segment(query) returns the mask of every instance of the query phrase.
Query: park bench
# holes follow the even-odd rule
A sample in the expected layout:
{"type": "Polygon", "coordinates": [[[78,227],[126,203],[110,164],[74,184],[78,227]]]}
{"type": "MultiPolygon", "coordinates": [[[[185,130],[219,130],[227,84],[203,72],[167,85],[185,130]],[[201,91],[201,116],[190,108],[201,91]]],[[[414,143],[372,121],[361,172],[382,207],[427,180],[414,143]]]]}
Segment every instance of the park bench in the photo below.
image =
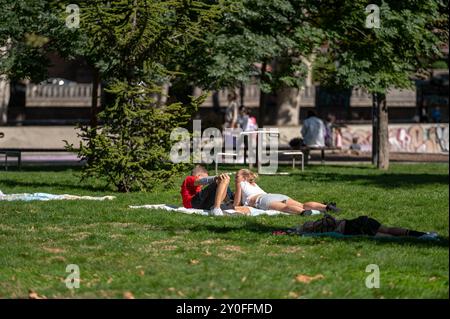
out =
{"type": "Polygon", "coordinates": [[[341,150],[341,148],[339,147],[332,147],[326,146],[322,147],[316,146],[300,146],[300,151],[302,151],[305,155],[305,161],[304,159],[305,165],[308,164],[309,155],[311,151],[315,151],[317,150],[321,152],[321,162],[322,164],[325,163],[325,152],[328,151],[332,151],[341,150]]]}
{"type": "Polygon", "coordinates": [[[6,172],[8,168],[8,157],[12,157],[17,158],[17,165],[19,169],[21,168],[22,160],[22,153],[32,153],[30,152],[37,153],[43,153],[64,152],[68,152],[68,150],[60,148],[0,148],[0,154],[3,154],[5,158],[4,161],[4,165],[6,172]]]}

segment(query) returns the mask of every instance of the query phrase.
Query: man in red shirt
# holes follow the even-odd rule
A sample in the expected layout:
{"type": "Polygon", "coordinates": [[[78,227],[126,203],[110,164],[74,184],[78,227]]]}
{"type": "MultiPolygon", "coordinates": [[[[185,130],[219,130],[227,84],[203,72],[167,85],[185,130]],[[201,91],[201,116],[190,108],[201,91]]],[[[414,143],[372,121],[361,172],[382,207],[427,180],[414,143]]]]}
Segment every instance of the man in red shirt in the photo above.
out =
{"type": "Polygon", "coordinates": [[[202,165],[197,165],[192,171],[191,175],[186,177],[181,186],[181,194],[183,202],[183,206],[187,208],[191,208],[211,210],[212,215],[223,215],[221,204],[227,196],[227,189],[231,178],[226,173],[215,177],[209,177],[206,169],[202,165]],[[202,190],[202,185],[207,185],[203,188],[202,190]]]}

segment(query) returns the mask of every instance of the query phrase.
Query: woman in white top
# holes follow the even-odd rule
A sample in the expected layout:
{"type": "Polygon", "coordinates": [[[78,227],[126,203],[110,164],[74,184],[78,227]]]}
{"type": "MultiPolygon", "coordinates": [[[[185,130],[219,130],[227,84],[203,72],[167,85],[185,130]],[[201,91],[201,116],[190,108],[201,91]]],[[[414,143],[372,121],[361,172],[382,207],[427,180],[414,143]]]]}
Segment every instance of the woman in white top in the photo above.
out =
{"type": "Polygon", "coordinates": [[[242,169],[237,172],[235,179],[236,189],[234,197],[234,207],[242,205],[254,207],[258,209],[267,210],[271,209],[293,214],[303,214],[306,210],[332,211],[337,212],[340,210],[335,207],[336,203],[331,203],[326,205],[318,202],[312,202],[300,203],[283,194],[275,194],[267,193],[258,186],[255,182],[258,175],[247,169],[242,169]]]}

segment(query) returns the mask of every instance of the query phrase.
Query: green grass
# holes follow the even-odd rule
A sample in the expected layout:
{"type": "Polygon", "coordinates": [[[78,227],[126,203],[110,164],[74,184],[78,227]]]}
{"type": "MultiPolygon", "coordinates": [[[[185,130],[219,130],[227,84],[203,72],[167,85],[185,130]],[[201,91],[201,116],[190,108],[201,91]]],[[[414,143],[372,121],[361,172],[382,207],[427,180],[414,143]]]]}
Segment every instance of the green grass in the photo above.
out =
{"type": "MultiPolygon", "coordinates": [[[[259,183],[266,191],[284,193],[301,201],[336,201],[343,210],[341,217],[352,218],[365,213],[386,224],[427,231],[435,230],[445,237],[438,242],[372,240],[365,238],[338,239],[334,238],[308,238],[296,236],[273,236],[272,230],[293,226],[310,219],[297,216],[257,217],[208,217],[128,208],[129,204],[180,203],[178,186],[149,193],[115,194],[118,199],[109,202],[70,201],[34,202],[0,202],[0,298],[27,298],[29,289],[49,298],[121,298],[127,290],[137,298],[429,298],[449,298],[449,249],[448,245],[449,213],[448,164],[401,165],[397,163],[387,174],[367,166],[310,166],[303,172],[296,170],[289,176],[261,176],[259,183]],[[81,288],[68,290],[63,282],[67,274],[65,270],[67,264],[78,264],[81,272],[81,288]],[[380,269],[380,289],[368,289],[365,285],[368,264],[377,264],[380,269]],[[294,280],[300,274],[311,276],[321,274],[324,278],[306,284],[294,280]]],[[[66,193],[84,195],[102,195],[113,194],[112,190],[105,190],[100,182],[79,183],[76,169],[49,170],[28,168],[26,171],[0,172],[0,189],[5,193],[33,192],[66,193]]]]}

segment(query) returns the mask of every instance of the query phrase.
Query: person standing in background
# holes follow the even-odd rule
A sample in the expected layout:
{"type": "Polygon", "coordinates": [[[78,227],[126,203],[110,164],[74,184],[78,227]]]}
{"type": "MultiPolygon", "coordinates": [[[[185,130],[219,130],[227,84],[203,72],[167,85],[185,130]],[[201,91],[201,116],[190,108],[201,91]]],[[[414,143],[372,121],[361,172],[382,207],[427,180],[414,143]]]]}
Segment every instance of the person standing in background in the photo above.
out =
{"type": "Polygon", "coordinates": [[[239,110],[238,103],[238,96],[236,92],[231,90],[228,94],[228,106],[225,113],[225,118],[224,129],[227,128],[237,128],[238,126],[238,114],[239,116],[238,108],[239,110]]]}
{"type": "Polygon", "coordinates": [[[225,121],[223,127],[223,136],[225,145],[232,145],[234,148],[236,145],[237,137],[235,134],[234,129],[238,128],[238,115],[239,117],[238,96],[234,90],[230,90],[227,97],[228,99],[228,106],[225,112],[225,121]]]}
{"type": "Polygon", "coordinates": [[[328,114],[325,124],[325,145],[328,147],[333,147],[334,145],[335,140],[334,139],[334,132],[335,124],[334,126],[335,119],[334,115],[330,114],[328,114]]]}

